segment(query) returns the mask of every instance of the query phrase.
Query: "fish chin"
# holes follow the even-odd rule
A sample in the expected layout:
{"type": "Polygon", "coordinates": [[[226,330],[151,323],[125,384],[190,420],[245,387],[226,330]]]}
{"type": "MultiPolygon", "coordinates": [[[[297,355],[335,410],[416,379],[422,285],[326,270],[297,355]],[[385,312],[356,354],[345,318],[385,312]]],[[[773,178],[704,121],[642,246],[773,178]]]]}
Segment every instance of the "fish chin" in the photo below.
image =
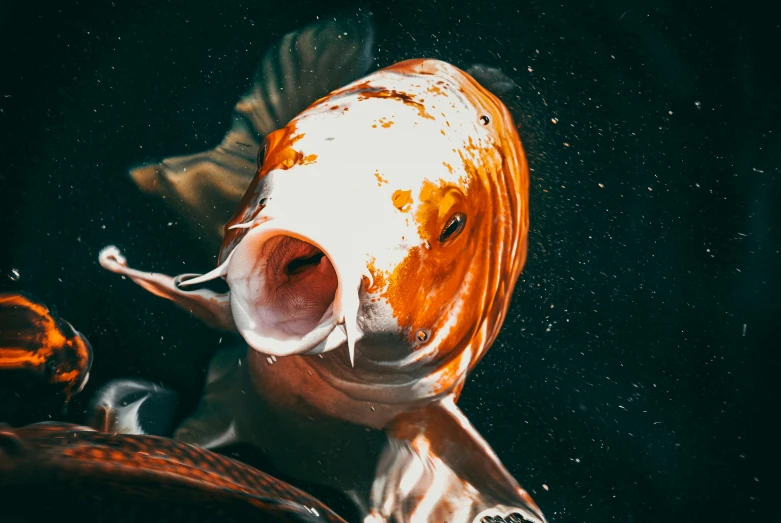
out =
{"type": "Polygon", "coordinates": [[[361,274],[356,277],[355,293],[343,293],[343,283],[350,279],[333,261],[334,256],[322,247],[322,243],[300,232],[300,228],[268,222],[251,230],[235,249],[227,263],[227,280],[231,290],[231,309],[238,330],[250,346],[261,353],[276,356],[323,353],[343,345],[347,340],[348,325],[354,325],[357,312],[357,289],[361,274]]]}

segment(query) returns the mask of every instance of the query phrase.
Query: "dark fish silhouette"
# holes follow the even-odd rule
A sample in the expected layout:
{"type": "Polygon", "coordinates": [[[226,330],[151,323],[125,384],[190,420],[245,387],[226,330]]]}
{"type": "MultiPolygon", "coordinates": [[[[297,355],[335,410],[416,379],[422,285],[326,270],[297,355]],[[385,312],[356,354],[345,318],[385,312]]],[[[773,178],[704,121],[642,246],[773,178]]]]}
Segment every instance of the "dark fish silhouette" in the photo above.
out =
{"type": "Polygon", "coordinates": [[[334,523],[345,521],[314,497],[286,483],[235,460],[194,446],[155,436],[135,436],[103,433],[81,426],[59,423],[41,423],[19,428],[0,425],[0,520],[18,523],[61,520],[64,515],[77,515],[80,521],[142,522],[163,521],[275,522],[334,523]]]}
{"type": "Polygon", "coordinates": [[[27,294],[0,293],[0,414],[4,403],[18,402],[33,398],[51,397],[57,393],[64,394],[66,404],[73,394],[80,392],[87,383],[92,362],[92,349],[86,338],[63,319],[45,305],[27,294]]]}

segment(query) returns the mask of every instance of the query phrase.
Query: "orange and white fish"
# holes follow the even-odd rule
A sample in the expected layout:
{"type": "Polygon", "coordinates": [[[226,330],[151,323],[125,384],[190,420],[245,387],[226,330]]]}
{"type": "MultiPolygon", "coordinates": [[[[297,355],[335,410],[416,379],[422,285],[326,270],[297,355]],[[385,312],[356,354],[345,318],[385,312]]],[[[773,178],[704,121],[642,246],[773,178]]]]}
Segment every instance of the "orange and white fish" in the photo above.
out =
{"type": "Polygon", "coordinates": [[[42,303],[28,294],[12,293],[0,293],[0,416],[10,416],[10,410],[19,410],[19,404],[12,409],[6,408],[12,403],[16,404],[28,399],[33,401],[61,395],[66,406],[72,395],[81,391],[87,383],[92,363],[92,349],[86,337],[42,303]]]}
{"type": "Polygon", "coordinates": [[[209,451],[160,437],[101,433],[83,426],[60,423],[38,423],[16,429],[0,423],[0,520],[7,522],[35,523],[73,517],[74,521],[213,522],[346,523],[343,519],[311,495],[243,463],[209,451]]]}
{"type": "MultiPolygon", "coordinates": [[[[257,172],[225,230],[217,268],[203,276],[183,275],[176,278],[132,270],[116,247],[101,252],[100,263],[223,328],[239,332],[248,346],[219,352],[212,363],[200,407],[176,430],[175,438],[212,448],[233,441],[250,441],[263,448],[280,469],[293,476],[349,491],[364,513],[364,522],[425,521],[471,522],[494,516],[544,522],[543,514],[456,405],[467,376],[497,337],[527,253],[529,167],[513,120],[504,104],[469,74],[441,60],[407,60],[372,73],[321,98],[263,140],[257,172]],[[230,291],[223,293],[192,287],[222,277],[230,291]]],[[[266,86],[255,88],[236,110],[269,106],[266,86]]],[[[160,187],[177,176],[175,159],[154,170],[160,187]]],[[[213,185],[214,173],[195,184],[213,185]]],[[[261,71],[286,70],[281,67],[261,66],[261,71]]]]}

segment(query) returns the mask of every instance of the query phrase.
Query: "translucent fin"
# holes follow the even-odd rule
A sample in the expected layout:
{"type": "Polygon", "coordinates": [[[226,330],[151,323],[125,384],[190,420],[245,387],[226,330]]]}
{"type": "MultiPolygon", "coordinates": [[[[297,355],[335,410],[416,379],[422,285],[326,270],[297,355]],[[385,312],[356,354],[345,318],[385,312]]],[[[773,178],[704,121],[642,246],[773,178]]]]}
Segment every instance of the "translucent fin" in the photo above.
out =
{"type": "Polygon", "coordinates": [[[456,406],[451,396],[427,407],[400,415],[388,428],[389,443],[380,459],[371,497],[371,512],[395,521],[449,521],[453,523],[471,523],[485,516],[505,518],[515,514],[524,517],[523,521],[542,523],[546,521],[540,510],[526,491],[522,489],[501,463],[495,453],[456,406]]]}
{"type": "Polygon", "coordinates": [[[100,251],[99,260],[102,267],[112,272],[126,276],[148,291],[156,295],[170,300],[211,326],[228,331],[236,331],[231,312],[229,293],[217,293],[208,289],[200,289],[192,291],[182,290],[179,286],[181,280],[200,275],[186,274],[173,277],[158,273],[144,272],[129,268],[126,260],[115,246],[109,246],[100,251]]]}
{"type": "Polygon", "coordinates": [[[370,14],[360,12],[318,22],[284,36],[280,42],[267,51],[256,71],[252,87],[236,104],[232,118],[233,124],[221,144],[212,150],[196,154],[167,158],[157,165],[142,166],[133,170],[131,175],[136,184],[146,192],[158,195],[174,206],[199,233],[204,235],[212,250],[220,246],[224,227],[257,171],[256,158],[261,143],[269,133],[284,126],[295,116],[321,97],[367,73],[372,64],[373,28],[370,14]]]}
{"type": "Polygon", "coordinates": [[[240,441],[239,429],[237,420],[239,416],[252,416],[253,409],[258,407],[251,402],[253,387],[248,378],[246,356],[248,346],[241,344],[236,347],[219,350],[210,362],[202,396],[198,406],[174,432],[174,439],[209,449],[217,448],[240,441]]]}
{"type": "Polygon", "coordinates": [[[485,88],[497,96],[504,97],[518,89],[518,85],[498,68],[480,64],[475,64],[465,71],[485,88]]]}
{"type": "Polygon", "coordinates": [[[173,431],[178,397],[176,392],[148,381],[133,379],[120,379],[109,382],[96,392],[88,408],[88,426],[99,431],[111,433],[155,435],[169,437],[173,431]]]}

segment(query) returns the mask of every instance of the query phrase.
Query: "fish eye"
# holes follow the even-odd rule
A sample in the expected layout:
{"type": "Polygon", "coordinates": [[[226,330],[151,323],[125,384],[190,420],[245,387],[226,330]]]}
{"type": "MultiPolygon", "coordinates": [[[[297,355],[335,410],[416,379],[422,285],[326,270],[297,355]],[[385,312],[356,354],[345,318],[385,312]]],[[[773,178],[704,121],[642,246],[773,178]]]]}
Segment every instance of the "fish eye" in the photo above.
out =
{"type": "Polygon", "coordinates": [[[57,370],[57,361],[53,358],[49,358],[45,363],[45,370],[48,376],[53,376],[56,374],[57,370]]]}
{"type": "Polygon", "coordinates": [[[490,122],[490,118],[486,115],[482,115],[480,118],[480,123],[483,125],[488,125],[490,122]]]}
{"type": "Polygon", "coordinates": [[[441,244],[445,244],[459,235],[464,228],[466,221],[466,215],[460,212],[456,212],[449,218],[440,235],[439,241],[441,244]]]}
{"type": "Polygon", "coordinates": [[[265,157],[266,149],[266,145],[264,145],[259,148],[257,156],[257,166],[258,168],[262,167],[265,157]]]}

